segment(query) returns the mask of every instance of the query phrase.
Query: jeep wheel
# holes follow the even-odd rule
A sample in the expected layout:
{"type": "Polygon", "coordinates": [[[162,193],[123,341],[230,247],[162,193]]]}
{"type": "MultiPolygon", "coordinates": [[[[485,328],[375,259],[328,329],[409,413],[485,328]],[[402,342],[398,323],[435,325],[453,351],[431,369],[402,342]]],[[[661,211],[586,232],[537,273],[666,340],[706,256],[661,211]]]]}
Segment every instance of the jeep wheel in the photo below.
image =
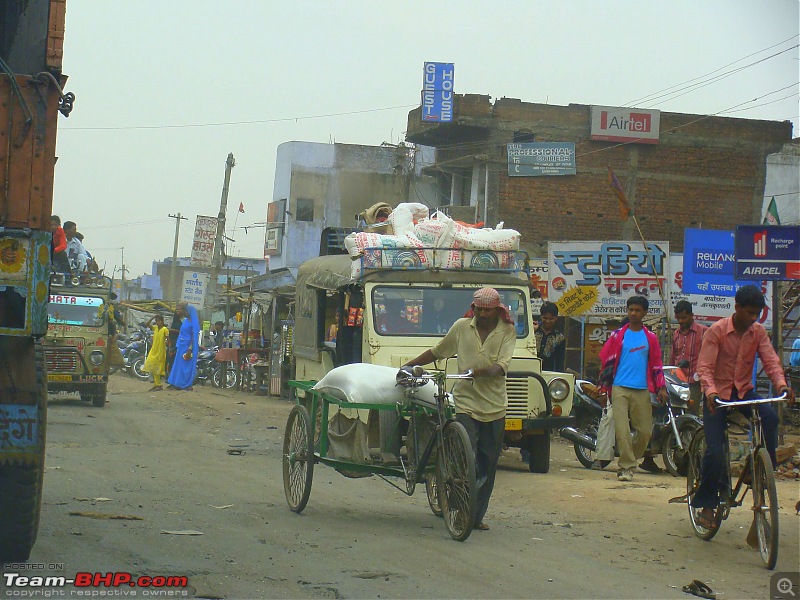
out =
{"type": "Polygon", "coordinates": [[[549,431],[544,432],[546,433],[533,435],[528,437],[528,449],[530,453],[528,461],[529,471],[533,473],[546,473],[549,471],[550,447],[550,438],[549,431]]]}

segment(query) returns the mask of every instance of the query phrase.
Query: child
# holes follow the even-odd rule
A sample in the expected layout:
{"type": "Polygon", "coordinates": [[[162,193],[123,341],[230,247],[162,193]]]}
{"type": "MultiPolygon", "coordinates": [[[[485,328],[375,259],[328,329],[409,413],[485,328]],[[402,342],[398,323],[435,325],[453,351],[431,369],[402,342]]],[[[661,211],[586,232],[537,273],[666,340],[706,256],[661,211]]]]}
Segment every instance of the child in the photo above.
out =
{"type": "Polygon", "coordinates": [[[153,328],[152,346],[147,356],[143,370],[152,374],[154,379],[154,386],[148,391],[159,391],[163,390],[162,379],[165,373],[167,339],[170,331],[165,326],[163,315],[156,315],[147,322],[148,327],[155,319],[155,324],[153,328]]]}

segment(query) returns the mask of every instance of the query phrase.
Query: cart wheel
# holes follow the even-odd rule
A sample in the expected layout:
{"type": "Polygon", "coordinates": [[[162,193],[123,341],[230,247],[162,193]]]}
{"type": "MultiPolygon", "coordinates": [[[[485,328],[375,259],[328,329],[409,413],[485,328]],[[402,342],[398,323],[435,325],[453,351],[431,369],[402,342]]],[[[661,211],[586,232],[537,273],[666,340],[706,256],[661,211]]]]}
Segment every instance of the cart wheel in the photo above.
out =
{"type": "Polygon", "coordinates": [[[311,433],[311,420],[308,412],[304,406],[296,405],[292,409],[288,418],[284,436],[283,453],[283,475],[285,495],[290,509],[298,513],[302,512],[308,501],[310,494],[313,474],[314,458],[313,437],[311,433]]]}
{"type": "Polygon", "coordinates": [[[755,525],[758,538],[759,551],[766,568],[772,570],[776,564],[778,553],[778,502],[774,475],[771,460],[766,448],[760,448],[755,456],[755,465],[753,482],[754,514],[755,525]]]}
{"type": "Polygon", "coordinates": [[[434,515],[441,518],[443,515],[439,500],[438,487],[435,473],[429,473],[426,477],[425,485],[427,497],[430,507],[434,515]]]}
{"type": "Polygon", "coordinates": [[[473,529],[476,511],[477,491],[475,477],[475,459],[467,432],[460,423],[453,421],[446,425],[442,435],[442,447],[437,454],[436,469],[437,494],[447,528],[452,538],[458,541],[466,540],[473,529]]]}
{"type": "Polygon", "coordinates": [[[698,519],[699,509],[694,508],[691,503],[701,479],[702,460],[706,450],[705,431],[701,426],[696,432],[689,448],[688,453],[687,484],[687,504],[691,523],[695,533],[700,538],[709,542],[716,534],[722,521],[724,510],[722,505],[716,510],[712,527],[704,527],[698,519]]]}

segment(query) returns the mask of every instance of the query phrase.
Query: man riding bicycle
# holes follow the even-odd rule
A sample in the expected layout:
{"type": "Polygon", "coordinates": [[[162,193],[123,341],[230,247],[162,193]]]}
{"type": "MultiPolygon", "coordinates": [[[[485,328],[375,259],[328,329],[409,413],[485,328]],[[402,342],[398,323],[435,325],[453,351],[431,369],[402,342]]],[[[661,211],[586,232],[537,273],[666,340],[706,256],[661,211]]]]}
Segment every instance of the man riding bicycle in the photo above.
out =
{"type": "MultiPolygon", "coordinates": [[[[702,509],[697,518],[704,527],[714,528],[714,513],[719,503],[719,486],[725,470],[725,437],[727,408],[716,405],[717,400],[750,400],[759,398],[753,388],[753,371],[756,354],[760,357],[766,371],[779,394],[785,393],[791,404],[794,400],[794,392],[786,383],[781,363],[763,326],[756,322],[765,305],[764,296],[755,285],[746,285],[736,292],[734,314],[713,324],[705,333],[699,357],[697,369],[706,399],[703,416],[707,447],[702,464],[701,482],[692,500],[692,508],[702,509]]],[[[763,425],[765,444],[774,468],[776,464],[778,418],[775,410],[769,403],[757,406],[763,425]]],[[[748,414],[752,407],[738,409],[748,414]]]]}

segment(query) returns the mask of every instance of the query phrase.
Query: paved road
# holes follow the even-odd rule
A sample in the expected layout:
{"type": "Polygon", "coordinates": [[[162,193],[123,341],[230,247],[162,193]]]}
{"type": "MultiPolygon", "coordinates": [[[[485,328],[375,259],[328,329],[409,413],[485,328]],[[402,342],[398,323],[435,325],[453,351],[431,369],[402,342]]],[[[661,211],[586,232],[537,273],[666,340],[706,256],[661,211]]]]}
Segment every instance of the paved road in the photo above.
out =
{"type": "MultiPolygon", "coordinates": [[[[176,593],[209,598],[684,598],[681,586],[696,578],[705,579],[724,599],[766,597],[770,575],[744,543],[750,511],[739,509],[712,543],[701,542],[691,534],[684,507],[665,503],[669,497],[681,494],[682,482],[669,476],[638,474],[633,484],[621,485],[612,474],[584,470],[566,443],[555,443],[550,474],[529,475],[512,451],[506,455],[489,515],[490,532],[475,532],[465,544],[451,541],[441,520],[431,514],[422,489],[411,499],[377,478],[348,480],[326,466],[316,468],[310,502],[302,516],[291,513],[284,502],[280,458],[283,429],[290,405],[284,401],[204,388],[191,392],[146,393],[147,385],[118,374],[112,378],[110,404],[99,410],[70,397],[51,398],[44,503],[40,532],[30,563],[44,565],[25,574],[74,576],[76,572],[125,572],[148,576],[187,576],[189,587],[176,593]],[[163,532],[202,532],[198,535],[177,535],[163,532]],[[111,515],[134,520],[92,517],[111,515]]],[[[798,569],[798,520],[792,508],[799,490],[796,483],[780,482],[783,501],[780,570],[798,569]]],[[[146,589],[127,587],[105,590],[127,596],[144,597],[146,589]]],[[[63,591],[68,598],[77,591],[69,586],[63,591]]]]}

